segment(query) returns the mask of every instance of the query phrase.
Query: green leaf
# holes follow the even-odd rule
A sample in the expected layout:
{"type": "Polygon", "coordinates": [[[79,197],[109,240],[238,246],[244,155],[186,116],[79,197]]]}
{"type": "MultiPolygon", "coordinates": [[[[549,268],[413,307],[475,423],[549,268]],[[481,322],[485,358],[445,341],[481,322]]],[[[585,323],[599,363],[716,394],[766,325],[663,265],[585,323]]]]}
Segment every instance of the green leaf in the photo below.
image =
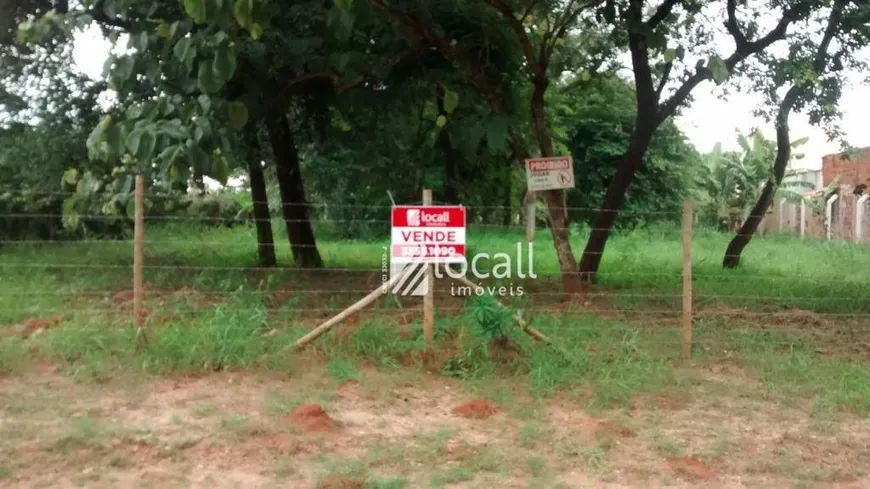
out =
{"type": "Polygon", "coordinates": [[[183,148],[180,144],[176,144],[170,146],[166,148],[159,154],[158,159],[165,165],[174,165],[179,159],[183,152],[183,148]]]}
{"type": "Polygon", "coordinates": [[[220,45],[215,54],[213,62],[213,68],[214,74],[220,82],[220,85],[231,79],[234,74],[236,67],[236,61],[234,49],[226,43],[220,45]]]}
{"type": "Polygon", "coordinates": [[[150,131],[143,131],[141,136],[136,154],[140,162],[146,163],[150,163],[153,154],[156,146],[156,137],[154,133],[150,131]]]}
{"type": "Polygon", "coordinates": [[[801,146],[805,144],[809,141],[809,137],[804,137],[794,141],[791,143],[791,147],[794,148],[801,146]]]}
{"type": "Polygon", "coordinates": [[[424,119],[431,120],[435,120],[438,115],[438,111],[436,106],[432,101],[427,100],[424,105],[422,116],[424,119]]]}
{"type": "Polygon", "coordinates": [[[164,38],[168,39],[172,37],[173,34],[171,25],[164,22],[159,24],[157,28],[157,33],[158,37],[164,38]]]}
{"type": "Polygon", "coordinates": [[[188,138],[188,133],[180,119],[175,119],[162,122],[159,127],[159,132],[176,140],[182,140],[188,138]]]}
{"type": "Polygon", "coordinates": [[[355,21],[355,16],[352,11],[343,10],[337,7],[329,11],[327,22],[327,27],[331,30],[338,41],[345,41],[349,39],[352,33],[355,21]]]}
{"type": "Polygon", "coordinates": [[[330,63],[337,71],[342,72],[344,71],[347,65],[350,58],[348,53],[335,53],[330,55],[329,58],[330,63]]]}
{"type": "Polygon", "coordinates": [[[204,173],[208,164],[208,155],[192,140],[188,140],[186,144],[187,146],[190,164],[196,172],[204,173]]]}
{"type": "Polygon", "coordinates": [[[180,61],[189,69],[191,68],[196,56],[196,47],[190,38],[185,37],[180,39],[175,45],[173,49],[173,52],[176,58],[180,61]]]}
{"type": "Polygon", "coordinates": [[[79,178],[79,174],[78,170],[74,168],[70,168],[64,172],[62,180],[64,184],[71,185],[71,186],[76,184],[79,178]]]}
{"type": "Polygon", "coordinates": [[[253,0],[236,0],[233,11],[236,20],[239,25],[244,28],[249,28],[252,22],[253,12],[253,0]]]}
{"type": "Polygon", "coordinates": [[[78,201],[76,196],[65,199],[62,205],[63,224],[66,229],[75,230],[78,228],[80,221],[80,217],[75,208],[78,201]]]}
{"type": "Polygon", "coordinates": [[[215,179],[223,185],[227,183],[229,171],[229,166],[225,157],[217,152],[214,152],[212,158],[212,163],[209,176],[215,179]]]}
{"type": "Polygon", "coordinates": [[[130,56],[123,56],[115,58],[113,73],[114,77],[123,84],[132,76],[135,64],[135,60],[130,56]]]}
{"type": "Polygon", "coordinates": [[[206,7],[205,0],[183,0],[184,6],[186,12],[195,22],[200,23],[204,23],[206,18],[206,7]]]}
{"type": "Polygon", "coordinates": [[[457,107],[459,102],[459,96],[457,92],[452,91],[448,89],[445,89],[444,98],[443,103],[444,109],[448,114],[452,114],[457,107]]]}
{"type": "Polygon", "coordinates": [[[261,25],[257,23],[253,23],[255,24],[252,24],[250,30],[251,36],[254,40],[258,40],[262,37],[263,31],[263,29],[261,25]]]}
{"type": "Polygon", "coordinates": [[[135,218],[135,199],[133,198],[128,198],[127,203],[125,207],[125,212],[128,218],[133,219],[135,218]]]}
{"type": "Polygon", "coordinates": [[[126,142],[127,147],[130,153],[134,154],[138,154],[144,130],[140,128],[136,128],[127,135],[126,142]]]}
{"type": "Polygon", "coordinates": [[[111,125],[112,121],[111,115],[107,115],[91,132],[86,141],[86,148],[88,149],[89,157],[93,159],[100,155],[99,146],[103,139],[105,133],[111,125]]]}
{"type": "Polygon", "coordinates": [[[443,115],[439,115],[436,120],[436,126],[440,128],[444,127],[445,126],[447,122],[447,118],[443,115]]]}
{"type": "Polygon", "coordinates": [[[666,63],[670,63],[674,61],[674,60],[677,56],[677,52],[673,49],[669,49],[671,48],[665,50],[664,55],[664,60],[666,63]]]}
{"type": "Polygon", "coordinates": [[[231,126],[237,129],[243,128],[247,122],[249,117],[249,112],[245,104],[239,101],[235,101],[228,104],[228,115],[231,126]]]}
{"type": "Polygon", "coordinates": [[[142,32],[136,36],[131,36],[128,43],[128,46],[133,48],[140,52],[144,52],[147,51],[149,40],[148,32],[142,32]]]}
{"type": "Polygon", "coordinates": [[[353,6],[353,0],[335,0],[335,5],[340,9],[344,11],[350,11],[353,6]]]}
{"type": "Polygon", "coordinates": [[[720,85],[726,81],[730,74],[724,61],[719,57],[714,55],[710,59],[707,66],[711,73],[713,81],[718,85],[720,85]]]}
{"type": "Polygon", "coordinates": [[[117,125],[113,125],[105,132],[104,139],[111,154],[116,156],[120,156],[125,152],[125,147],[122,134],[120,129],[117,125]]]}
{"type": "Polygon", "coordinates": [[[213,93],[218,91],[222,87],[223,83],[214,73],[212,67],[213,63],[200,62],[197,79],[197,84],[200,90],[205,93],[213,93]]]}

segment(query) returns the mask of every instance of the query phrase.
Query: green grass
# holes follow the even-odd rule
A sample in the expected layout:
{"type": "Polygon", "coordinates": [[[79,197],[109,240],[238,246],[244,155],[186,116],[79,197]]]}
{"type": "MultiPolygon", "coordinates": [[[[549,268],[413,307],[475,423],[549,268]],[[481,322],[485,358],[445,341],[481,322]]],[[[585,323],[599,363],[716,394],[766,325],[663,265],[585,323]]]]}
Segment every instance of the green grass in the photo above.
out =
{"type": "MultiPolygon", "coordinates": [[[[337,381],[358,380],[363,366],[405,369],[424,347],[419,318],[398,335],[400,316],[413,307],[411,298],[379,300],[348,339],[331,332],[301,355],[289,347],[316,323],[361,298],[373,285],[364,278],[373,276],[377,284],[385,240],[340,240],[321,233],[319,247],[328,271],[253,270],[255,234],[252,227],[213,228],[152,225],[145,234],[149,319],[147,341],[137,349],[128,304],[114,304],[115,293],[131,288],[131,249],[130,242],[75,242],[58,245],[7,246],[0,250],[0,375],[23,370],[36,358],[61,363],[71,374],[99,379],[121,369],[159,373],[259,369],[289,372],[310,360],[311,353],[327,356],[327,371],[337,381]],[[28,339],[18,338],[19,327],[29,319],[59,316],[63,321],[28,339]]],[[[538,282],[525,281],[529,294],[504,300],[526,309],[525,317],[569,354],[537,344],[508,326],[510,340],[521,354],[507,361],[491,361],[489,343],[493,336],[474,312],[486,307],[469,300],[469,314],[437,314],[436,341],[451,353],[441,373],[477,384],[496,375],[517,380],[538,397],[569,389],[595,407],[623,403],[639,393],[677,390],[697,380],[675,369],[681,336],[674,318],[679,312],[682,261],[679,229],[664,227],[615,234],[608,245],[595,293],[605,296],[615,317],[603,317],[580,306],[555,312],[558,268],[548,232],[540,231],[534,246],[538,282]]],[[[867,248],[847,243],[825,243],[784,236],[757,237],[748,245],[741,268],[725,271],[719,266],[729,235],[699,229],[693,242],[694,296],[698,310],[737,311],[741,316],[701,314],[695,330],[695,360],[702,365],[726,358],[738,362],[760,380],[771,395],[808,397],[820,410],[845,408],[870,413],[870,371],[865,356],[842,355],[834,333],[853,335],[856,345],[870,329],[854,315],[870,312],[870,302],[864,298],[870,259],[867,248]],[[804,325],[778,319],[771,313],[798,310],[819,313],[825,325],[804,325]]],[[[469,252],[514,253],[521,234],[471,227],[468,234],[469,252]]],[[[292,267],[287,239],[276,236],[280,266],[292,267]]],[[[571,235],[575,252],[579,252],[586,238],[582,232],[571,235]]]]}

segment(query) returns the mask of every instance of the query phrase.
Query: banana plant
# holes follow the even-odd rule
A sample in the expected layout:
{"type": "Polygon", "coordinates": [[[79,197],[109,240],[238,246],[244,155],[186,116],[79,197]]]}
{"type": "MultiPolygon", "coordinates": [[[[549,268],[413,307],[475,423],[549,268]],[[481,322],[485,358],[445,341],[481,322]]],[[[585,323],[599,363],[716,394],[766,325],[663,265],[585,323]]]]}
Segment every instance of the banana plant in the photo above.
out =
{"type": "MultiPolygon", "coordinates": [[[[746,212],[757,199],[760,190],[772,175],[770,172],[771,164],[775,156],[775,144],[763,136],[758,130],[749,136],[738,135],[737,141],[741,151],[724,152],[720,143],[716,144],[712,152],[706,155],[697,184],[706,196],[705,208],[708,213],[715,216],[719,226],[725,229],[732,229],[739,226],[746,212]]],[[[805,199],[803,190],[811,190],[816,187],[811,182],[799,180],[790,180],[781,184],[777,191],[777,196],[798,202],[805,199]]],[[[808,138],[801,138],[791,143],[794,149],[807,143],[808,138]]],[[[796,159],[802,159],[804,154],[795,154],[796,159]]],[[[795,176],[797,172],[791,171],[787,176],[795,176]]]]}

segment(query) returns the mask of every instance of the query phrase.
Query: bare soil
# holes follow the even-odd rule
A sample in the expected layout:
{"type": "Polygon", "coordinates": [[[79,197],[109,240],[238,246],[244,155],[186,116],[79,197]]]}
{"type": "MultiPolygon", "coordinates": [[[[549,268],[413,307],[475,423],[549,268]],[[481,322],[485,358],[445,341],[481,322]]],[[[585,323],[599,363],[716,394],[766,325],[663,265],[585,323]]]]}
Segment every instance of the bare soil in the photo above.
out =
{"type": "Polygon", "coordinates": [[[498,403],[469,395],[464,384],[420,373],[403,371],[388,373],[366,368],[359,381],[338,383],[316,368],[284,379],[257,374],[228,373],[194,377],[123,377],[100,384],[71,378],[47,367],[32,373],[0,380],[0,487],[190,488],[335,488],[390,487],[388,481],[404,481],[406,488],[450,487],[457,488],[715,487],[870,487],[870,423],[848,414],[822,416],[798,402],[785,406],[770,400],[753,380],[733,371],[711,372],[678,402],[639,398],[627,406],[592,413],[563,395],[540,401],[518,394],[498,403]]]}

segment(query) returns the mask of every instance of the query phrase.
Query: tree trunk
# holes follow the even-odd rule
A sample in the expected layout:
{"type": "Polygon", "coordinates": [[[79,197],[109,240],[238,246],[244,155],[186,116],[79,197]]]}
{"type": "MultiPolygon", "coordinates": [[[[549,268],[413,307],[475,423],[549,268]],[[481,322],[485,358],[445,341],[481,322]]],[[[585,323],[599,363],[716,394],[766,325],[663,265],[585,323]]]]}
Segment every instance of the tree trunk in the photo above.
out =
{"type": "Polygon", "coordinates": [[[316,246],[315,236],[310,222],[308,205],[306,200],[298,153],[288,119],[282,111],[270,115],[267,119],[267,126],[276,166],[276,172],[280,190],[282,205],[282,211],[295,264],[298,268],[318,268],[323,265],[321,257],[316,246]]]}
{"type": "MultiPolygon", "coordinates": [[[[776,190],[781,183],[791,157],[790,129],[788,123],[788,119],[793,108],[804,93],[804,85],[795,84],[791,86],[783,98],[778,111],[776,120],[777,142],[777,152],[774,164],[772,178],[768,179],[756,203],[745,221],[727,247],[723,260],[723,268],[735,268],[739,265],[742,252],[751,240],[773,200],[776,190]]],[[[833,5],[829,15],[824,35],[815,52],[813,63],[813,70],[817,76],[825,72],[828,50],[839,26],[845,6],[848,2],[844,0],[837,0],[833,5]]]]}
{"type": "Polygon", "coordinates": [[[641,127],[639,120],[638,125],[633,132],[628,152],[624,156],[620,162],[615,175],[607,188],[601,210],[595,220],[579,265],[580,278],[587,283],[595,283],[597,279],[597,274],[603,254],[609,235],[618,215],[619,210],[625,199],[626,193],[633,179],[634,175],[639,168],[652,138],[652,134],[655,129],[654,124],[641,127]]]}
{"type": "MultiPolygon", "coordinates": [[[[559,263],[563,286],[563,293],[568,294],[579,294],[583,292],[584,288],[577,274],[577,263],[572,251],[569,236],[569,220],[566,205],[566,192],[562,190],[549,190],[542,193],[550,216],[552,236],[559,263]]],[[[542,157],[549,157],[554,156],[554,150],[545,115],[544,95],[549,82],[543,74],[539,74],[534,81],[535,87],[532,95],[531,110],[534,129],[542,157]]]]}
{"type": "Polygon", "coordinates": [[[739,266],[742,252],[749,243],[757,230],[772,202],[777,189],[781,183],[791,157],[790,129],[788,123],[788,118],[799,95],[800,89],[794,84],[785,95],[779,109],[776,122],[777,140],[777,150],[773,168],[773,175],[766,182],[763,189],[749,215],[730,242],[723,258],[723,268],[735,268],[739,266]]]}
{"type": "Polygon", "coordinates": [[[253,215],[256,225],[258,249],[258,265],[263,266],[276,266],[276,257],[267,192],[262,164],[259,157],[260,152],[254,152],[253,158],[249,157],[248,166],[250,188],[253,202],[253,215]]]}

